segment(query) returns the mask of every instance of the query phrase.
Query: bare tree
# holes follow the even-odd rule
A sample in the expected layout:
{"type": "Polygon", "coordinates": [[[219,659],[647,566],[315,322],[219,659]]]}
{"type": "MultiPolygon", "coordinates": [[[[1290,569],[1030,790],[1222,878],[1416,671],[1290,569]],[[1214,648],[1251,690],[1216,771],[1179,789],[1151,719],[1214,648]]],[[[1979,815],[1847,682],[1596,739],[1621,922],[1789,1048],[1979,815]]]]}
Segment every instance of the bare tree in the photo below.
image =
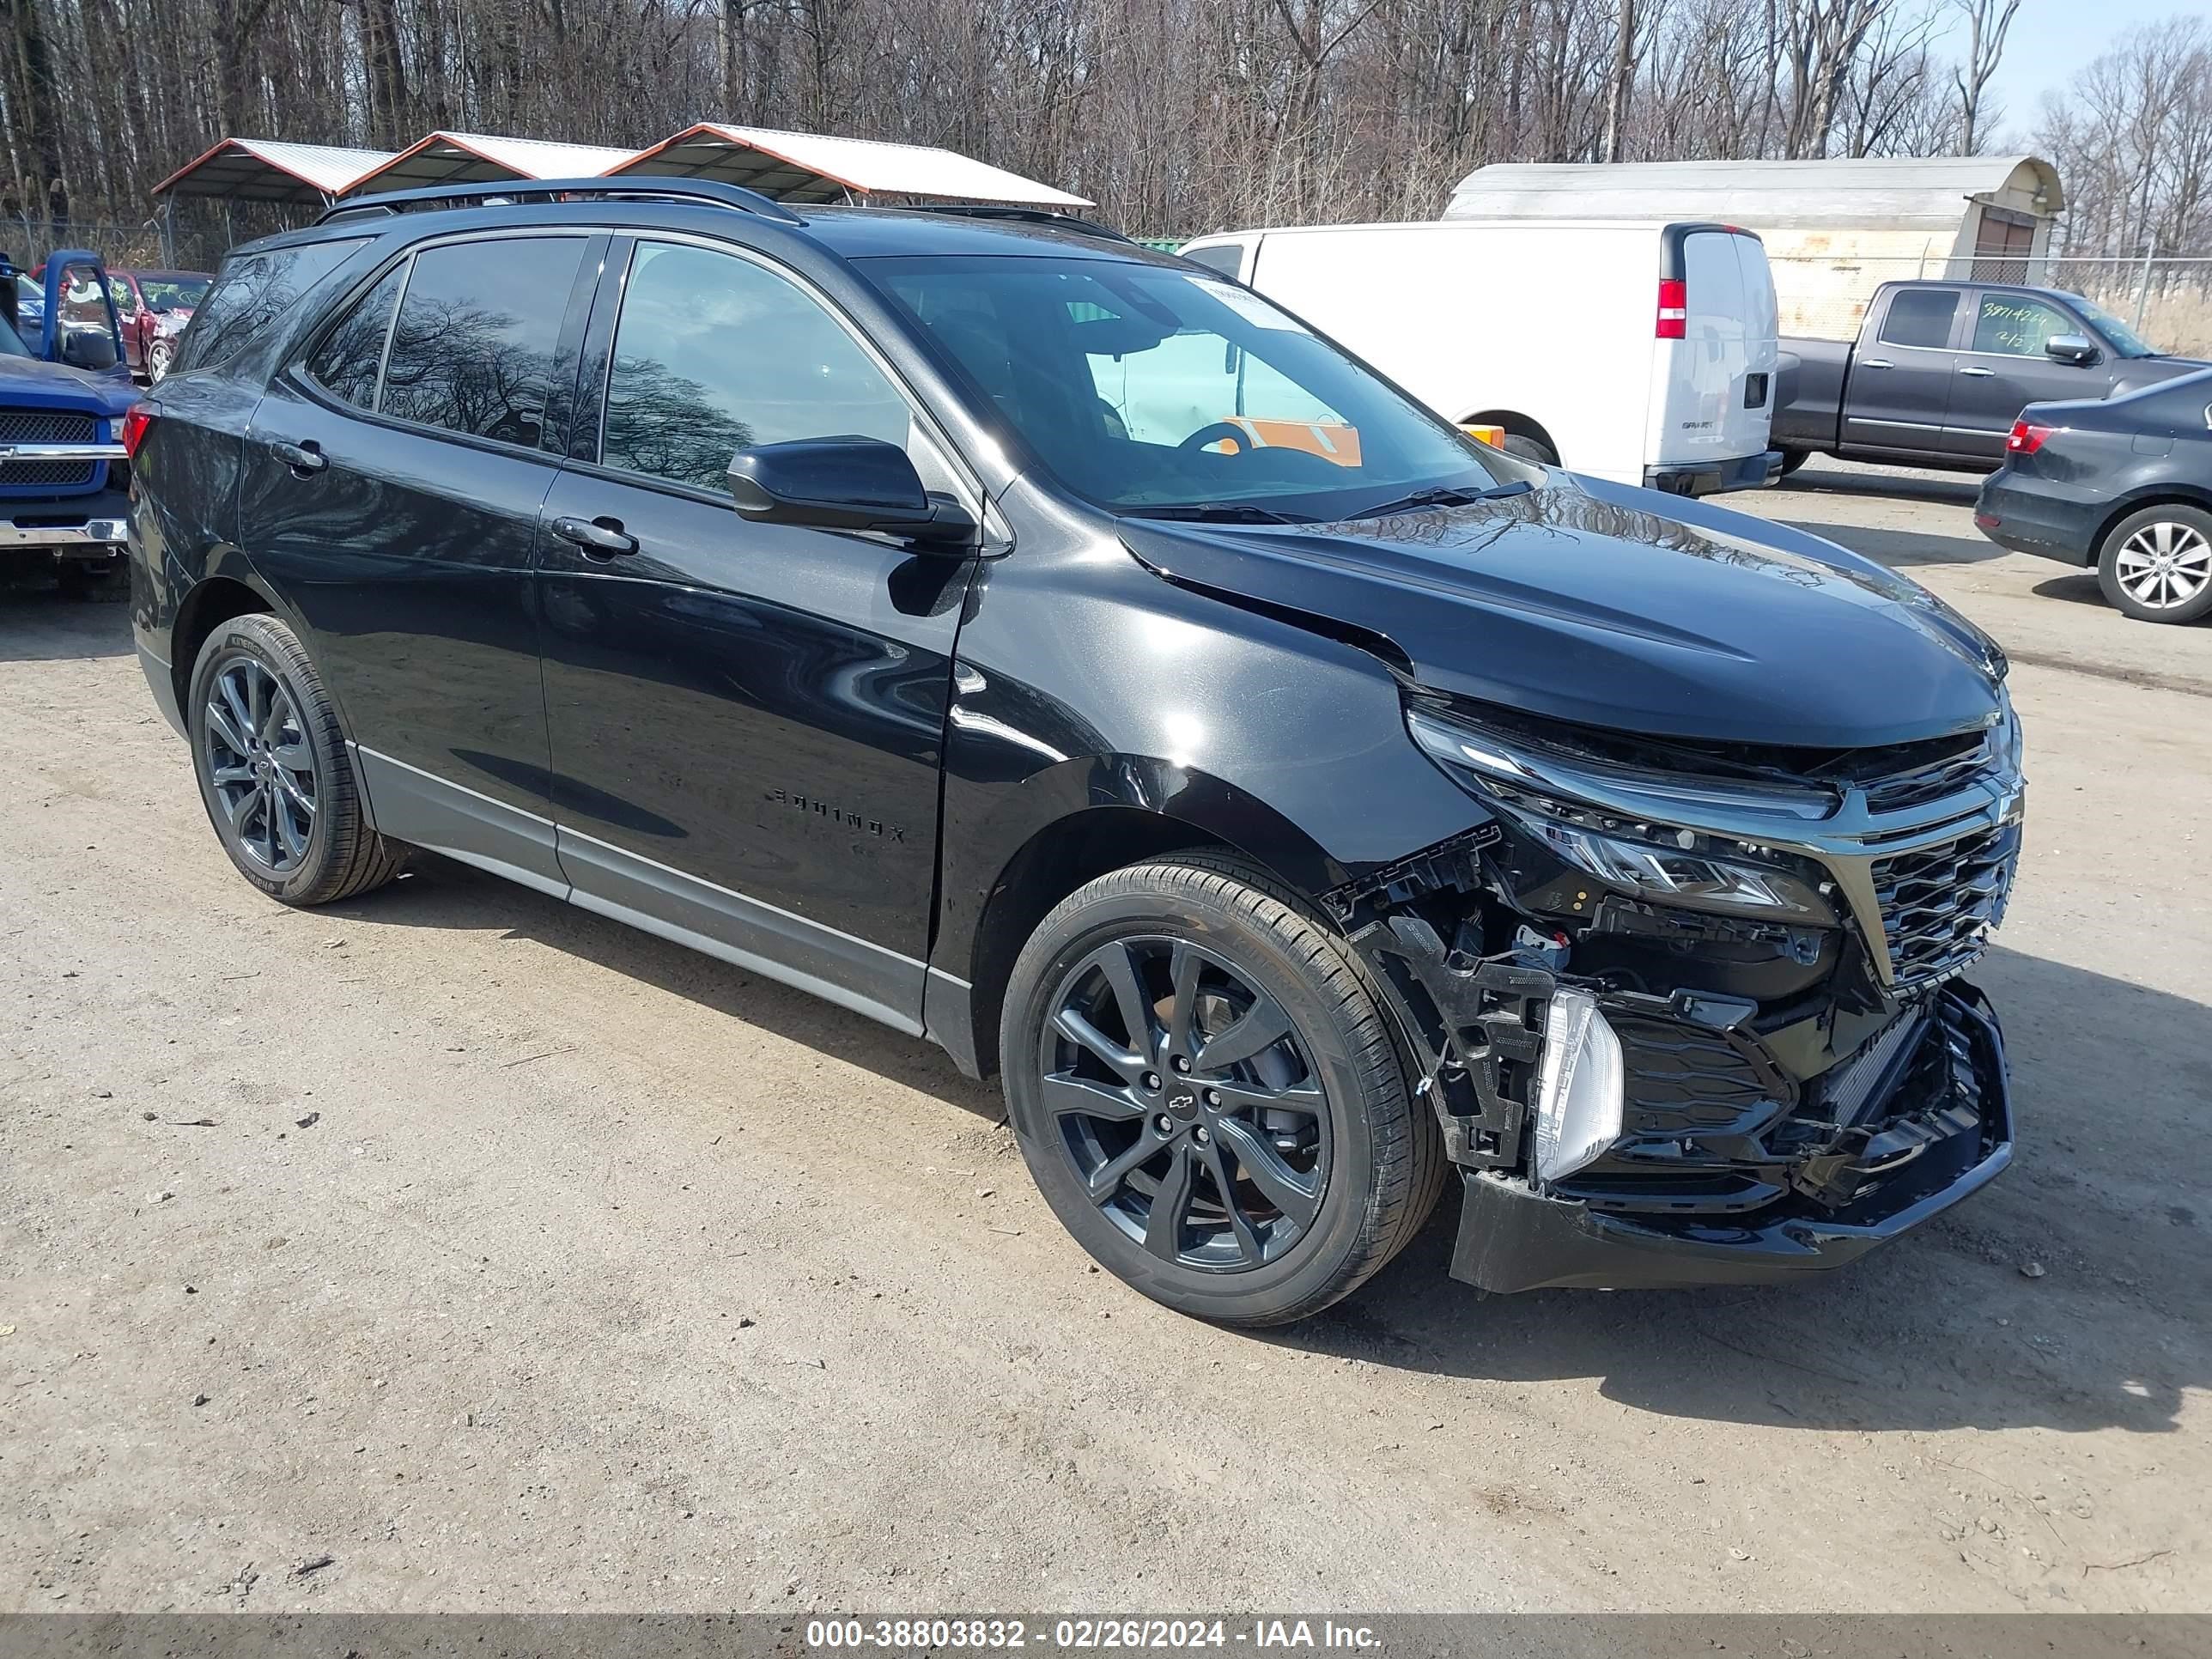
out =
{"type": "Polygon", "coordinates": [[[1959,143],[1962,153],[1973,154],[1983,137],[1988,85],[2001,62],[2008,32],[2021,0],[1945,0],[1946,9],[1964,15],[1967,31],[1966,51],[1951,73],[1958,94],[1960,116],[1959,143]]]}
{"type": "MultiPolygon", "coordinates": [[[[1431,216],[1464,173],[1490,161],[1942,153],[1986,143],[1996,116],[1986,91],[2017,0],[0,0],[0,167],[10,212],[137,223],[150,216],[148,185],[225,133],[394,148],[438,125],[639,147],[702,118],[949,146],[1097,198],[1104,216],[1147,234],[1182,234],[1259,222],[1431,216]],[[1929,37],[1945,6],[1967,17],[1959,64],[1929,37]]],[[[2212,123],[2200,74],[2206,32],[2191,25],[2087,75],[2047,129],[2096,234],[2116,240],[2192,236],[2212,190],[2212,123]]],[[[240,206],[228,228],[264,228],[268,215],[240,206]]]]}
{"type": "Polygon", "coordinates": [[[1618,0],[1615,52],[1609,92],[1603,159],[1611,163],[1623,160],[1636,58],[1635,43],[1636,0],[1618,0]]]}

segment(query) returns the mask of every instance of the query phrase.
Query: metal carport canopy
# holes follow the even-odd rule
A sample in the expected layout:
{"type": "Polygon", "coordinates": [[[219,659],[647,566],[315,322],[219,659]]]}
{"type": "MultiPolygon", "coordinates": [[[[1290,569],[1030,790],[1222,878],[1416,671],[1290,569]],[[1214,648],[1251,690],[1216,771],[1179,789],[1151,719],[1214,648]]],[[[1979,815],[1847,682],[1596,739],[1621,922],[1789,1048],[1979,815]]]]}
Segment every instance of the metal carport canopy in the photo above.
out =
{"type": "Polygon", "coordinates": [[[355,197],[400,190],[452,184],[591,177],[605,173],[637,153],[630,149],[446,131],[434,131],[349,182],[343,193],[355,197]]]}
{"type": "Polygon", "coordinates": [[[606,170],[616,175],[672,175],[703,178],[748,187],[779,199],[805,204],[877,196],[1073,209],[1095,206],[1090,200],[942,148],[701,122],[606,170]]]}
{"type": "Polygon", "coordinates": [[[152,186],[152,195],[210,197],[240,201],[318,205],[340,193],[365,173],[393,159],[390,151],[226,137],[212,148],[152,186]]]}

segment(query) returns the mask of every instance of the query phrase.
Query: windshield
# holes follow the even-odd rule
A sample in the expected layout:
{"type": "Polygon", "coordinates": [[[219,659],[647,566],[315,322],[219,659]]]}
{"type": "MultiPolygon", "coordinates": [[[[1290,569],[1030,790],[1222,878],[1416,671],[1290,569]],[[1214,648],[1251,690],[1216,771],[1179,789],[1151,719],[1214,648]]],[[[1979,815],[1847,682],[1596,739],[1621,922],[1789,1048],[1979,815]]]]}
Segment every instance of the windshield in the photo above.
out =
{"type": "Polygon", "coordinates": [[[1134,514],[1222,507],[1263,516],[1333,520],[1425,489],[1480,491],[1526,473],[1395,392],[1359,364],[1248,289],[1180,269],[1075,257],[966,256],[882,258],[863,262],[987,394],[994,408],[1066,486],[1100,506],[1134,514]]]}
{"type": "Polygon", "coordinates": [[[138,286],[146,305],[155,311],[195,308],[204,295],[210,284],[208,277],[175,278],[154,278],[140,277],[138,286]]]}
{"type": "Polygon", "coordinates": [[[2093,302],[2076,296],[2075,302],[2087,320],[2100,331],[2119,356],[2129,358],[2145,357],[2160,355],[2124,325],[2093,302]]]}

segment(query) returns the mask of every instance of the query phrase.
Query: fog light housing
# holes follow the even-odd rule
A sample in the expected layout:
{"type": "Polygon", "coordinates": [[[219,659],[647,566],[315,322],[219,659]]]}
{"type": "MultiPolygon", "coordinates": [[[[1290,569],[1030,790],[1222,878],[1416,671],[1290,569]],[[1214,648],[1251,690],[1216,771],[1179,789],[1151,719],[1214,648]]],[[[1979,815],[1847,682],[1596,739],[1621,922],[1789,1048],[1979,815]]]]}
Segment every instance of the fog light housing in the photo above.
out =
{"type": "Polygon", "coordinates": [[[1562,988],[1550,1000],[1538,1080],[1534,1140],[1536,1175],[1546,1182],[1559,1180],[1594,1161],[1620,1137],[1624,1101],[1624,1064],[1620,1042],[1589,993],[1562,988]]]}

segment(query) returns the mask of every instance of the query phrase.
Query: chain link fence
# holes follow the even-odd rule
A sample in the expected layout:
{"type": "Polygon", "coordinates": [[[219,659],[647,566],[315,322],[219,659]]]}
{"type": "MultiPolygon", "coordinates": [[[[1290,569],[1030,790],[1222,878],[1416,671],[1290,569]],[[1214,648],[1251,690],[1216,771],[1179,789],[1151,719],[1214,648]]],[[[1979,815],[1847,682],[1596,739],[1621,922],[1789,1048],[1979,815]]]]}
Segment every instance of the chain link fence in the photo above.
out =
{"type": "Polygon", "coordinates": [[[1969,258],[1771,255],[1782,334],[1836,340],[1854,340],[1875,289],[1883,282],[1924,278],[2032,283],[2080,294],[2127,325],[2157,350],[2194,356],[2212,355],[2212,258],[2126,258],[2069,256],[2029,259],[1986,257],[1969,258]]]}

